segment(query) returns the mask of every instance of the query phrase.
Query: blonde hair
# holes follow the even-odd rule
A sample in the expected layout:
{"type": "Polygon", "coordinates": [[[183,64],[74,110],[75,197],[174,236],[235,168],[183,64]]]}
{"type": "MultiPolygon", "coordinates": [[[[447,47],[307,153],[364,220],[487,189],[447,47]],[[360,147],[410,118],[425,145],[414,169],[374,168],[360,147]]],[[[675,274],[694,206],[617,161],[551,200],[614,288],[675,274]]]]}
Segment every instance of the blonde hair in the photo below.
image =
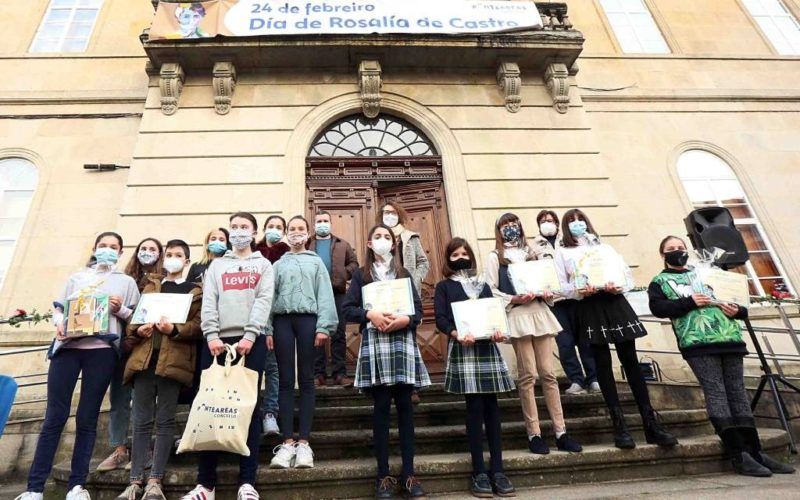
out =
{"type": "Polygon", "coordinates": [[[204,240],[203,255],[199,262],[200,264],[204,265],[208,265],[212,261],[215,256],[208,250],[208,246],[210,238],[213,234],[217,232],[221,232],[225,235],[226,241],[226,245],[229,251],[231,249],[231,245],[229,239],[229,233],[227,229],[220,227],[209,231],[204,240]]]}

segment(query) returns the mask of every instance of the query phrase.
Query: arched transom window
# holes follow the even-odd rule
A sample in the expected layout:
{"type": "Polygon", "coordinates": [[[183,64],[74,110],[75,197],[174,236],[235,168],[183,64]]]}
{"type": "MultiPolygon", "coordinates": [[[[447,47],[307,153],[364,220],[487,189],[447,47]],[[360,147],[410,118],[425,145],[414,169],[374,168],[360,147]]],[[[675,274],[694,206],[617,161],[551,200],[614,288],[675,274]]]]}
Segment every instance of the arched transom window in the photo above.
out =
{"type": "Polygon", "coordinates": [[[382,115],[374,119],[366,119],[362,115],[346,117],[334,123],[316,138],[309,153],[309,157],[381,157],[404,156],[434,156],[438,154],[432,144],[424,134],[406,121],[387,115],[382,115]]]}
{"type": "Polygon", "coordinates": [[[727,163],[718,156],[703,150],[688,150],[681,155],[677,164],[678,173],[687,194],[694,208],[713,206],[725,207],[732,213],[736,227],[742,235],[750,255],[750,260],[740,270],[748,275],[751,294],[758,295],[771,294],[776,285],[782,284],[795,296],[795,291],[788,279],[772,246],[735,173],[727,163]]]}

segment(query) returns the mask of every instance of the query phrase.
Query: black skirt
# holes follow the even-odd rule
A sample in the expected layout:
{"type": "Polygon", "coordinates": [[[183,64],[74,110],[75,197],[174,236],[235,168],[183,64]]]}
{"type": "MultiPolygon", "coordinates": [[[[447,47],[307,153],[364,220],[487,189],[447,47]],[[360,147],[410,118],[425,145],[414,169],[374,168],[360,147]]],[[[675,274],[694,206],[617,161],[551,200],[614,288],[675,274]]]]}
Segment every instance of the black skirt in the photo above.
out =
{"type": "Polygon", "coordinates": [[[580,342],[592,344],[607,344],[628,341],[645,336],[647,332],[623,294],[599,293],[576,302],[575,310],[577,331],[580,342]]]}

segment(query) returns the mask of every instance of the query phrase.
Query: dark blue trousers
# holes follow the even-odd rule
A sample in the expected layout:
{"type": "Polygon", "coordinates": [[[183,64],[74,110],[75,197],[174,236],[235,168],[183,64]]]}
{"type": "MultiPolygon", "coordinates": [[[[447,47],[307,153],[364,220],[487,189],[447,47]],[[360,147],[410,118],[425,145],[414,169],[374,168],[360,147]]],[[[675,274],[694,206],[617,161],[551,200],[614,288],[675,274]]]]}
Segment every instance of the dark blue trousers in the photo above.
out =
{"type": "Polygon", "coordinates": [[[570,382],[576,383],[585,388],[590,384],[597,381],[596,365],[592,351],[588,344],[580,344],[575,333],[575,300],[563,300],[556,303],[552,310],[563,329],[556,338],[561,364],[570,382]],[[576,355],[576,347],[578,352],[576,355]],[[580,354],[580,362],[578,356],[580,354]]]}

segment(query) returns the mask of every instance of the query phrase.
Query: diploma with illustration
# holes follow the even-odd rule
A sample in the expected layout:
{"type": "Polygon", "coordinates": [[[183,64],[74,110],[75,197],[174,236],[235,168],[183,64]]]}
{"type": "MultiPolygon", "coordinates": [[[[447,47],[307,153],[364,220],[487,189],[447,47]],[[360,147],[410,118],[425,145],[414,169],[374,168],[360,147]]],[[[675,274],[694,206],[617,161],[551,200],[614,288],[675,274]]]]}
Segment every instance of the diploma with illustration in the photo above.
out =
{"type": "Polygon", "coordinates": [[[404,278],[400,279],[376,281],[367,285],[362,288],[362,300],[364,309],[377,311],[383,313],[399,314],[411,316],[415,315],[415,310],[411,282],[409,278],[404,278]]]}
{"type": "Polygon", "coordinates": [[[186,322],[193,297],[193,294],[169,293],[151,293],[142,295],[131,320],[132,324],[156,323],[163,317],[173,324],[182,324],[186,322]]]}
{"type": "Polygon", "coordinates": [[[542,259],[512,264],[508,266],[508,272],[515,290],[519,294],[526,294],[533,293],[539,295],[546,291],[554,293],[558,293],[561,288],[557,273],[555,262],[553,259],[542,259]]]}
{"type": "Polygon", "coordinates": [[[749,306],[749,287],[746,275],[739,273],[727,271],[711,267],[713,268],[700,268],[695,270],[696,279],[693,286],[696,292],[705,294],[712,298],[715,303],[726,303],[737,304],[744,307],[749,306]]]}
{"type": "Polygon", "coordinates": [[[501,300],[497,298],[481,298],[483,299],[469,300],[451,303],[459,339],[464,339],[468,333],[476,339],[490,339],[498,330],[506,337],[510,337],[510,330],[505,309],[501,300]]]}

